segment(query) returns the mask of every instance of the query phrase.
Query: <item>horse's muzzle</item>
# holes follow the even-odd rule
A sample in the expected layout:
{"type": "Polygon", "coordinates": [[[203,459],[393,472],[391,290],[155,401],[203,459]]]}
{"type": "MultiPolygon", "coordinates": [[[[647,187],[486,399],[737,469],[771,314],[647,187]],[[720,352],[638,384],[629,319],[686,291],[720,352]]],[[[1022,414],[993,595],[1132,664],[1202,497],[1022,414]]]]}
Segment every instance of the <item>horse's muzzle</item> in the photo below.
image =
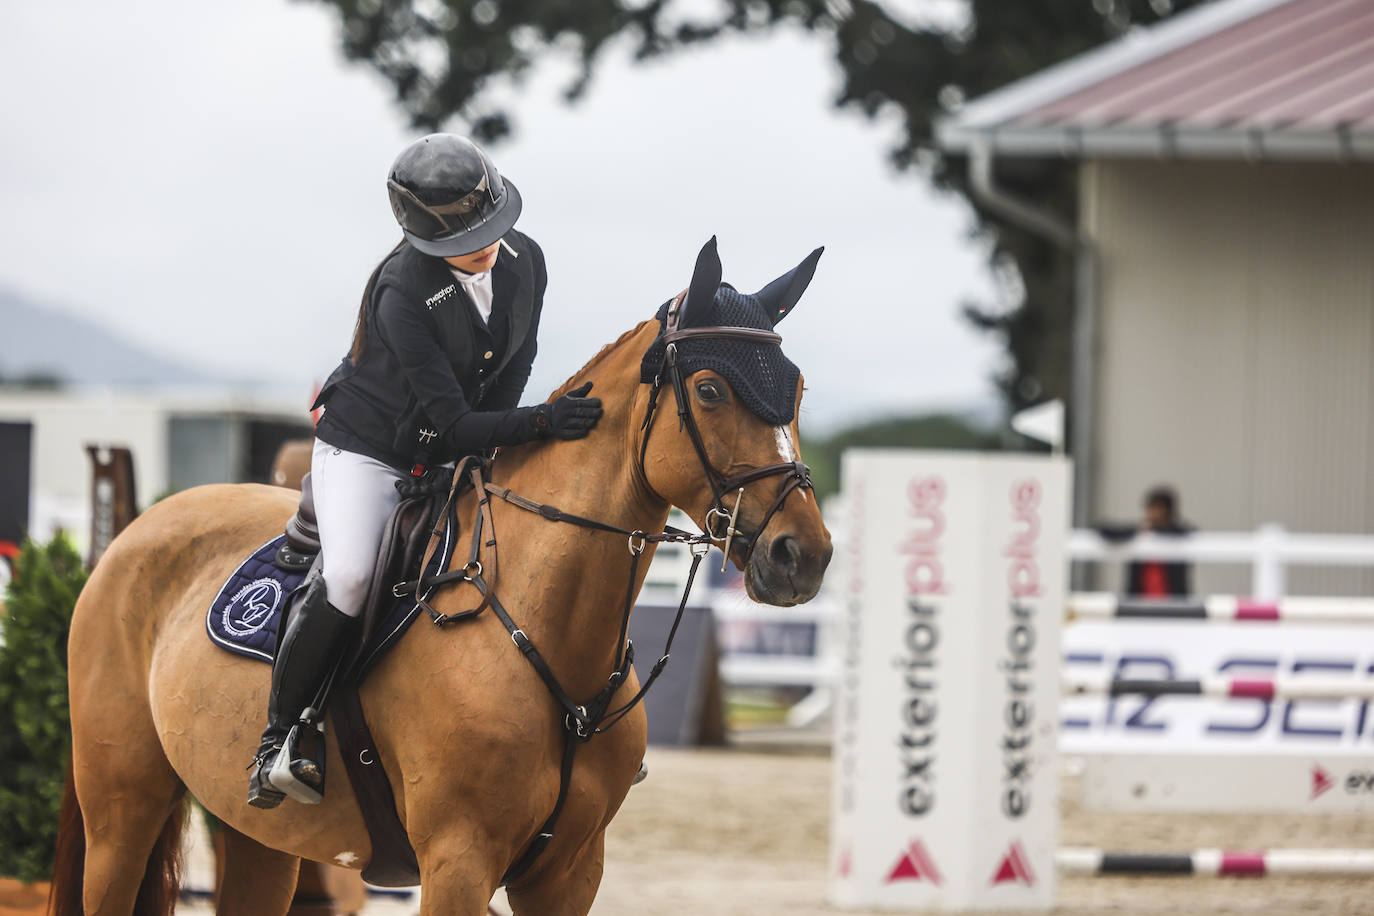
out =
{"type": "Polygon", "coordinates": [[[745,572],[746,593],[752,600],[783,607],[804,603],[814,597],[820,589],[824,574],[832,555],[832,545],[828,534],[800,537],[781,531],[769,540],[759,539],[751,553],[745,572]]]}

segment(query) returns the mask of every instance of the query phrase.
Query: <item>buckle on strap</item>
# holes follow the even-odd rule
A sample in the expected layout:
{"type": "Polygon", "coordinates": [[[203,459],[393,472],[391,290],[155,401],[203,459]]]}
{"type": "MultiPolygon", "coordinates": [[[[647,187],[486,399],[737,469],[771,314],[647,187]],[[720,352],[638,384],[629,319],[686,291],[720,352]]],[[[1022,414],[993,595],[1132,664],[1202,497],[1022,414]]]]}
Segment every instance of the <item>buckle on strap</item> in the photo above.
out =
{"type": "Polygon", "coordinates": [[[575,711],[566,714],[564,720],[565,729],[574,733],[580,738],[585,740],[589,737],[587,715],[587,710],[585,706],[578,706],[575,711]]]}
{"type": "Polygon", "coordinates": [[[736,526],[745,489],[741,485],[737,491],[735,505],[729,513],[718,507],[713,507],[708,511],[706,519],[706,534],[711,537],[713,541],[721,541],[723,556],[721,571],[724,572],[727,564],[733,539],[740,534],[736,526]],[[724,533],[718,531],[718,522],[723,519],[726,523],[724,533]]]}

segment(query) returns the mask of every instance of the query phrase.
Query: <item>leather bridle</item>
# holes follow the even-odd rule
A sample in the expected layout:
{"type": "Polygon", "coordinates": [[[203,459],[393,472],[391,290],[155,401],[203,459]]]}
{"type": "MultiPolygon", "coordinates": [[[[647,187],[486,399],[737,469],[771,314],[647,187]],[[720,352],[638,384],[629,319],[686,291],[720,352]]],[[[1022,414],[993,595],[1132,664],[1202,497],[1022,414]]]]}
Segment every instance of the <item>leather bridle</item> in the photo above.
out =
{"type": "Polygon", "coordinates": [[[746,327],[716,326],[689,328],[680,327],[682,307],[688,292],[683,290],[669,305],[664,332],[660,338],[665,345],[663,363],[654,380],[642,429],[644,433],[639,458],[641,476],[645,479],[645,461],[654,415],[666,372],[676,397],[680,428],[686,428],[713,494],[713,500],[705,515],[703,529],[722,550],[728,562],[733,540],[738,539],[745,544],[745,562],[753,549],[755,540],[795,489],[812,489],[810,469],[800,461],[780,462],[751,469],[726,479],[712,464],[692,409],[685,376],[678,360],[678,343],[686,340],[716,338],[742,340],[767,345],[780,346],[782,337],[774,331],[746,327]],[[783,474],[783,480],[773,502],[751,535],[744,535],[736,526],[745,486],[756,481],[783,474]],[[727,509],[725,501],[730,493],[735,493],[734,506],[727,509]]]}

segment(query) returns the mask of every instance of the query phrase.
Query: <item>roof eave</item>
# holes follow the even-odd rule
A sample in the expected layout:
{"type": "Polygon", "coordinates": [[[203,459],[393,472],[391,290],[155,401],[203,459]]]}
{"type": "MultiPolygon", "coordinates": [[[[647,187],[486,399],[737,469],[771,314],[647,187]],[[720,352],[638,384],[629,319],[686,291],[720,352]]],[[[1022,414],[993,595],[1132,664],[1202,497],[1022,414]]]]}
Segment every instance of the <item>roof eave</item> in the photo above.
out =
{"type": "Polygon", "coordinates": [[[1040,107],[1256,16],[1292,0],[1224,0],[1216,3],[1207,3],[1170,17],[1150,27],[1134,29],[1116,40],[1066,60],[972,100],[950,119],[963,128],[982,129],[1010,121],[1040,107]]]}
{"type": "Polygon", "coordinates": [[[994,154],[1017,157],[1087,159],[1102,158],[1220,159],[1316,161],[1374,161],[1374,132],[1351,133],[1339,130],[1308,131],[1159,128],[1006,127],[993,129],[972,129],[951,121],[938,123],[936,134],[939,145],[948,152],[963,153],[982,143],[994,154]]]}

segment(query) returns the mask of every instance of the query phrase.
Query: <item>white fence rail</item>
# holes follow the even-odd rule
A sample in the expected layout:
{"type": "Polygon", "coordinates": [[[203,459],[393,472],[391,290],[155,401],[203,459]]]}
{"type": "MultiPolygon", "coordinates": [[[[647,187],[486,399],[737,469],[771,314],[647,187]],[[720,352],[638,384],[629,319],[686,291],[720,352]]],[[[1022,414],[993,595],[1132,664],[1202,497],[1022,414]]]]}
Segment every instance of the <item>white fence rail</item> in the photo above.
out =
{"type": "MultiPolygon", "coordinates": [[[[1272,523],[1251,532],[1199,532],[1177,536],[1143,534],[1125,542],[1110,542],[1093,530],[1076,529],[1068,533],[1067,554],[1072,561],[1127,562],[1134,560],[1186,561],[1196,563],[1244,563],[1253,567],[1251,601],[1282,601],[1288,566],[1374,566],[1374,536],[1291,533],[1272,523]]],[[[840,622],[842,612],[837,580],[810,604],[791,608],[777,608],[730,599],[712,602],[718,624],[753,623],[768,625],[811,623],[817,627],[814,656],[728,652],[721,659],[721,676],[727,685],[748,686],[812,687],[813,692],[801,720],[823,711],[840,669],[840,646],[833,635],[840,622]]],[[[1294,599],[1283,607],[1283,618],[1308,616],[1305,602],[1316,602],[1310,613],[1318,617],[1328,614],[1343,599],[1294,599]]],[[[1086,616],[1106,616],[1096,605],[1107,605],[1105,597],[1075,596],[1069,602],[1085,601],[1086,616]]],[[[1365,617],[1367,601],[1362,601],[1358,613],[1335,613],[1334,617],[1365,617]]],[[[837,537],[836,556],[843,553],[837,537]]]]}
{"type": "Polygon", "coordinates": [[[1183,561],[1198,563],[1244,563],[1252,566],[1251,597],[1262,600],[1275,600],[1285,595],[1286,571],[1288,566],[1309,566],[1374,567],[1374,536],[1290,533],[1278,525],[1266,524],[1251,532],[1196,532],[1185,535],[1142,534],[1126,542],[1112,543],[1095,531],[1078,529],[1070,531],[1067,548],[1070,559],[1076,561],[1127,562],[1133,560],[1183,561]]]}

